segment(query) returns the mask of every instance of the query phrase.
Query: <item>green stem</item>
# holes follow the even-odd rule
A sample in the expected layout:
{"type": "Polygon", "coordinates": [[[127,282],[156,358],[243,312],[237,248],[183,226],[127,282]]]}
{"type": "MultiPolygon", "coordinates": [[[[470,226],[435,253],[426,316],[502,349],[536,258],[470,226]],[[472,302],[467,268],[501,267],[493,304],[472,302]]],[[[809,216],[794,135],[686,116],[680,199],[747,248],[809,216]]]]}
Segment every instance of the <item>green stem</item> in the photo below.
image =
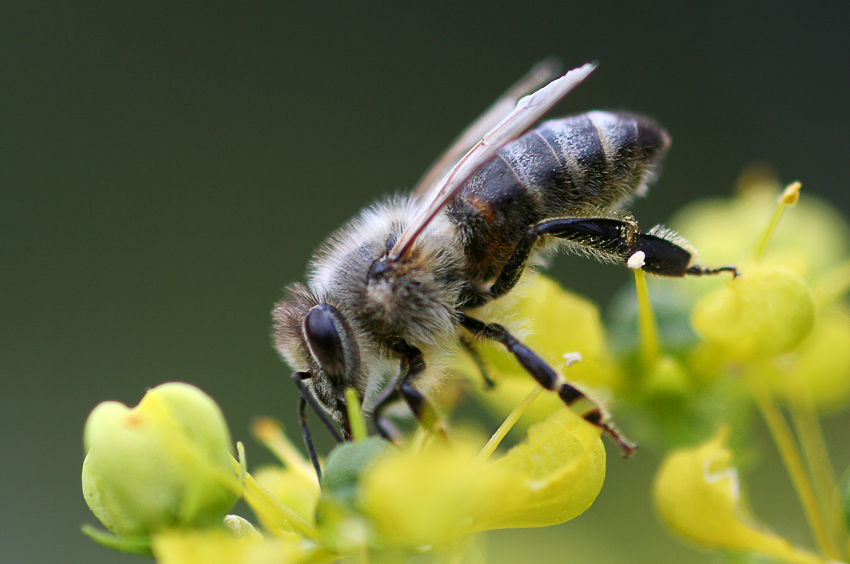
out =
{"type": "Polygon", "coordinates": [[[803,385],[795,387],[789,401],[792,419],[807,464],[813,480],[815,490],[820,504],[821,514],[825,517],[828,532],[833,545],[840,553],[840,548],[846,545],[847,533],[840,501],[840,493],[820,424],[808,389],[803,385]]]}
{"type": "Polygon", "coordinates": [[[767,424],[773,439],[780,453],[802,506],[813,535],[822,553],[831,560],[839,561],[841,557],[840,552],[833,543],[824,520],[818,509],[817,497],[807,474],[806,469],[791,432],[763,378],[755,369],[749,372],[749,381],[753,396],[767,424]]]}
{"type": "MultiPolygon", "coordinates": [[[[243,497],[256,514],[264,516],[268,522],[274,523],[280,526],[280,522],[285,522],[303,538],[316,539],[318,535],[314,527],[273,495],[254,478],[251,474],[246,472],[244,482],[244,490],[243,497]]],[[[233,458],[234,469],[241,473],[241,466],[237,460],[233,458]]],[[[289,532],[281,528],[279,533],[284,534],[289,532]]]]}

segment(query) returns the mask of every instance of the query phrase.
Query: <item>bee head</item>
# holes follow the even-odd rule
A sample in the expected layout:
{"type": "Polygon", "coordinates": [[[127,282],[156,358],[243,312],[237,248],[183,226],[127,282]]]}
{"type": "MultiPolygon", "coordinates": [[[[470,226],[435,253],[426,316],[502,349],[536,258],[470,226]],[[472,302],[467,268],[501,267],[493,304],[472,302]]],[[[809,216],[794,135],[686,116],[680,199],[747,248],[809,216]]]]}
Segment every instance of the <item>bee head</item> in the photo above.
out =
{"type": "Polygon", "coordinates": [[[285,300],[277,304],[274,310],[274,338],[276,348],[294,370],[307,373],[311,376],[306,382],[317,398],[335,418],[340,418],[345,410],[344,389],[350,386],[356,387],[360,377],[360,355],[358,343],[350,325],[341,311],[335,306],[320,299],[303,286],[294,284],[285,300]]]}

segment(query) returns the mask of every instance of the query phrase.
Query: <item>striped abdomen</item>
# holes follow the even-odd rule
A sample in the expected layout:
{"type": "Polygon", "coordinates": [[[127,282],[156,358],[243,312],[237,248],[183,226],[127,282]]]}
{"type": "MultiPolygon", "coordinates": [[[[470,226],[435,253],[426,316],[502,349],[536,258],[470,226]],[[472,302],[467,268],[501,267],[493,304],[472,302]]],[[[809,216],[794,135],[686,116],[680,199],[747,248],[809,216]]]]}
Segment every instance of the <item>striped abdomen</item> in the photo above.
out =
{"type": "Polygon", "coordinates": [[[670,142],[667,132],[651,118],[629,113],[596,111],[561,119],[548,121],[507,145],[466,182],[457,196],[445,210],[458,229],[473,284],[490,280],[500,273],[520,239],[531,226],[545,219],[593,214],[593,210],[609,210],[625,202],[631,195],[643,193],[670,142]]]}

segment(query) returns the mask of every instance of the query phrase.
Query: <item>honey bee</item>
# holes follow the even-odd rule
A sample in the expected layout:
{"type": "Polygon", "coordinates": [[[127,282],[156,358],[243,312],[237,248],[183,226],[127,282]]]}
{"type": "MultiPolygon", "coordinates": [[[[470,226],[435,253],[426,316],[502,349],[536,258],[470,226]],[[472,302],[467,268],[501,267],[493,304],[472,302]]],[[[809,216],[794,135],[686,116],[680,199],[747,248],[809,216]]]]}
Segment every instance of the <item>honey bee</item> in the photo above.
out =
{"type": "Polygon", "coordinates": [[[275,347],[294,370],[293,378],[300,390],[299,411],[309,454],[319,472],[318,462],[306,424],[306,406],[310,404],[338,441],[348,437],[344,390],[353,386],[378,433],[391,439],[396,431],[386,416],[387,406],[402,399],[421,423],[433,425],[433,411],[425,395],[441,372],[429,369],[462,339],[474,338],[501,342],[535,380],[615,440],[626,456],[635,446],[620,434],[604,411],[498,323],[478,319],[472,311],[510,292],[539,252],[555,247],[581,252],[600,260],[623,264],[640,251],[643,271],[662,276],[702,275],[734,270],[734,266],[708,269],[692,264],[693,250],[673,232],[659,227],[642,233],[633,217],[622,208],[632,197],[645,194],[671,141],[666,131],[653,119],[632,113],[595,111],[546,122],[526,133],[554,104],[593,72],[595,65],[586,64],[537,89],[554,77],[551,63],[543,62],[507,92],[454,142],[409,197],[396,197],[365,209],[321,246],[309,266],[308,284],[293,283],[273,311],[275,347]],[[343,423],[341,434],[326,414],[343,423]]]}

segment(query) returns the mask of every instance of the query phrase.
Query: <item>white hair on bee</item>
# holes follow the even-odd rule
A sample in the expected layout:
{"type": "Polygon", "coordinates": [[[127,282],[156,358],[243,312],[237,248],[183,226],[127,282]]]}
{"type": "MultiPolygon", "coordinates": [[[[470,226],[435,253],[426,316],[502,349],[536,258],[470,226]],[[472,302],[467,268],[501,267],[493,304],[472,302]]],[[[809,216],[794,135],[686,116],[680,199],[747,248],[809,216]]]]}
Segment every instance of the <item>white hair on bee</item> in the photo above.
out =
{"type": "Polygon", "coordinates": [[[698,253],[696,248],[685,238],[675,231],[659,223],[647,232],[648,234],[665,240],[676,246],[681,247],[690,253],[692,257],[692,261],[696,260],[698,253]]]}

